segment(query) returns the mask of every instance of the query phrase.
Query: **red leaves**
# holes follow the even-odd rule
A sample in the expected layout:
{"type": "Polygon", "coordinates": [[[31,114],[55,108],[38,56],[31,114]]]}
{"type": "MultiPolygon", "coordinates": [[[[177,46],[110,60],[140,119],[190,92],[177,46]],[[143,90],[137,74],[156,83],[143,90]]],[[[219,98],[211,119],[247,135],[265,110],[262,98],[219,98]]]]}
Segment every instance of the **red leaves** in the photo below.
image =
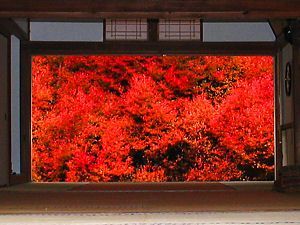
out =
{"type": "Polygon", "coordinates": [[[33,180],[38,181],[171,181],[261,179],[271,178],[273,171],[273,63],[271,57],[191,57],[183,56],[153,57],[131,56],[72,56],[64,57],[50,56],[42,57],[33,58],[33,110],[32,124],[33,140],[33,180]]]}
{"type": "MultiPolygon", "coordinates": [[[[262,179],[269,174],[273,174],[273,165],[274,145],[273,141],[274,117],[273,82],[272,63],[268,62],[259,71],[257,67],[253,68],[255,72],[260,75],[253,74],[251,70],[252,67],[247,69],[252,76],[244,80],[239,80],[237,86],[223,102],[218,108],[216,115],[211,122],[211,126],[214,133],[220,137],[220,143],[238,154],[242,156],[242,165],[250,165],[253,169],[260,170],[260,175],[257,174],[258,179],[262,179]]],[[[249,176],[246,170],[245,172],[245,176],[249,176]]]]}

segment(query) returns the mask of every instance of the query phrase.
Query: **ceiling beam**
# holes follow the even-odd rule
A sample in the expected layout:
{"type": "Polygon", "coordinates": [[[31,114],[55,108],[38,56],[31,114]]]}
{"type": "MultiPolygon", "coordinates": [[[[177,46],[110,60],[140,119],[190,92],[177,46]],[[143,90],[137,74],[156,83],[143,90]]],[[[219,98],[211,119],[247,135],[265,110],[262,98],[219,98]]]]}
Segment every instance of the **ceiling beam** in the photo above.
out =
{"type": "Polygon", "coordinates": [[[0,19],[0,32],[6,35],[7,36],[14,35],[20,39],[23,40],[29,40],[29,34],[25,32],[11,19],[0,19]]]}
{"type": "Polygon", "coordinates": [[[286,20],[270,20],[269,22],[272,29],[276,37],[278,37],[284,33],[284,29],[288,26],[288,21],[286,20]]]}
{"type": "Polygon", "coordinates": [[[247,0],[156,0],[67,0],[4,0],[0,0],[0,17],[17,17],[40,18],[95,18],[131,18],[135,17],[146,18],[190,18],[215,19],[248,19],[252,20],[256,19],[260,20],[265,19],[291,19],[300,17],[300,0],[283,0],[269,1],[247,0]]]}
{"type": "Polygon", "coordinates": [[[29,41],[23,43],[24,49],[28,50],[30,54],[35,55],[47,54],[54,55],[58,55],[93,54],[91,55],[99,54],[128,55],[163,55],[167,54],[172,55],[198,55],[200,54],[207,55],[275,55],[278,47],[277,43],[273,42],[218,42],[220,43],[210,42],[205,43],[196,41],[172,41],[164,42],[130,41],[121,41],[91,42],[41,42],[29,41]]]}

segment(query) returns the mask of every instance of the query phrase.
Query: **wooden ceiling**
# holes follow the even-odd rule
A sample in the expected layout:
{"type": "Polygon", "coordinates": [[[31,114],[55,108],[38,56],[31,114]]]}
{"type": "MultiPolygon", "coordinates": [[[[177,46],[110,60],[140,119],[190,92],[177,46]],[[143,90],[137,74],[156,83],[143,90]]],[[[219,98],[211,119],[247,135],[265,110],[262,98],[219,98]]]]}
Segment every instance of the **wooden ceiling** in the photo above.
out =
{"type": "Polygon", "coordinates": [[[295,19],[300,18],[300,0],[0,0],[0,17],[8,17],[47,18],[85,18],[89,19],[96,18],[184,18],[198,18],[214,20],[255,20],[278,19],[295,19]]]}

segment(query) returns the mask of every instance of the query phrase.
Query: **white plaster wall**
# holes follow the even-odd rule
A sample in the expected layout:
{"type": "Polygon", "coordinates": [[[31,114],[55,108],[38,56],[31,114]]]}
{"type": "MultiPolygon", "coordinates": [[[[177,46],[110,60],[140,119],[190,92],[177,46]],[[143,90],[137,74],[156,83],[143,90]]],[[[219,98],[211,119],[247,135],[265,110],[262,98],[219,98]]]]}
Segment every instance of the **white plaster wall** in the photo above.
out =
{"type": "Polygon", "coordinates": [[[30,39],[33,41],[88,41],[103,42],[103,22],[30,22],[30,39]]]}
{"type": "Polygon", "coordinates": [[[21,169],[21,157],[20,148],[21,150],[20,141],[21,143],[20,136],[20,40],[14,36],[11,36],[11,152],[12,172],[20,175],[21,169]]]}
{"type": "Polygon", "coordinates": [[[7,93],[8,88],[7,79],[8,74],[7,67],[7,50],[8,52],[7,45],[7,40],[4,36],[0,35],[0,186],[8,185],[9,181],[9,136],[8,123],[9,125],[8,116],[8,98],[7,93]]]}
{"type": "Polygon", "coordinates": [[[275,36],[268,22],[203,22],[203,38],[204,42],[235,42],[233,41],[242,42],[265,41],[275,41],[275,36]]]}

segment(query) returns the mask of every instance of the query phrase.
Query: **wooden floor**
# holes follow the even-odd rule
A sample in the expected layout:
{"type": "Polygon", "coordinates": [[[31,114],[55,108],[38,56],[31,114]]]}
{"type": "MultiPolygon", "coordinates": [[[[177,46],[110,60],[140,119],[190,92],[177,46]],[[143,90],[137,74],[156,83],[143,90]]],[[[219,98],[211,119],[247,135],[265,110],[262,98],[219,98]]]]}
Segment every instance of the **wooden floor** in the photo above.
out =
{"type": "Polygon", "coordinates": [[[230,182],[226,183],[218,183],[214,184],[210,183],[177,183],[173,184],[163,183],[145,184],[141,183],[137,184],[121,184],[117,183],[105,184],[96,184],[100,186],[95,188],[95,184],[82,183],[31,183],[0,189],[0,214],[25,213],[38,213],[87,212],[91,213],[108,212],[208,212],[212,211],[216,212],[231,211],[277,211],[300,210],[300,192],[292,192],[280,193],[272,190],[273,185],[272,182],[230,182]],[[93,188],[86,188],[91,185],[93,188]]]}

